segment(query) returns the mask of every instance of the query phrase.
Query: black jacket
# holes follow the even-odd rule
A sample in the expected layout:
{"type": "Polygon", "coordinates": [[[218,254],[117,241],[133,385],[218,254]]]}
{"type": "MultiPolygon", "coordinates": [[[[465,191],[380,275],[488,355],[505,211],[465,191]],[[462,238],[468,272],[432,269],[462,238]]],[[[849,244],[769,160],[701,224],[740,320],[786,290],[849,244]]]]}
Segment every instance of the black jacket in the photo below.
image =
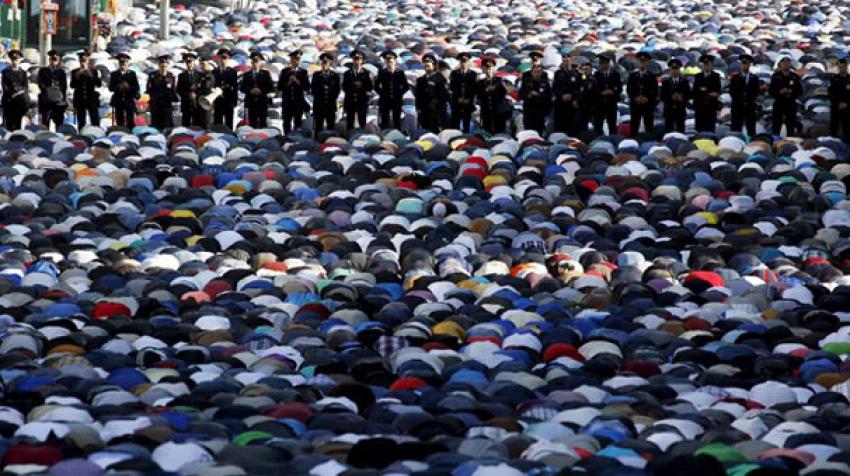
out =
{"type": "Polygon", "coordinates": [[[74,104],[83,104],[93,102],[99,104],[100,97],[96,89],[101,86],[101,80],[98,71],[91,67],[87,69],[78,68],[72,71],[71,76],[70,86],[74,91],[74,104]]]}
{"type": "Polygon", "coordinates": [[[541,71],[540,75],[536,79],[530,70],[522,74],[521,85],[519,92],[520,97],[523,101],[523,110],[526,111],[546,115],[551,111],[552,103],[552,90],[548,75],[545,71],[541,71]],[[532,95],[533,91],[538,94],[532,95]]]}
{"type": "Polygon", "coordinates": [[[367,70],[363,69],[356,73],[353,69],[349,69],[343,74],[342,88],[345,93],[344,104],[344,108],[350,108],[363,107],[368,105],[370,94],[373,89],[373,82],[370,74],[367,70]],[[359,86],[354,84],[359,82],[359,86]]]}
{"type": "Polygon", "coordinates": [[[599,85],[595,76],[592,74],[586,77],[582,77],[579,73],[579,89],[573,94],[578,103],[578,107],[582,109],[586,112],[591,111],[598,103],[600,99],[599,92],[599,85]]]}
{"type": "Polygon", "coordinates": [[[657,103],[658,97],[658,81],[656,75],[648,71],[636,70],[629,75],[627,85],[627,93],[630,101],[634,102],[638,96],[643,96],[647,98],[649,102],[644,106],[652,107],[657,103]]]}
{"type": "Polygon", "coordinates": [[[150,103],[159,106],[171,107],[172,103],[178,100],[175,88],[176,86],[176,80],[173,74],[168,72],[163,76],[159,71],[155,71],[148,76],[146,90],[150,97],[150,103]]]}
{"type": "Polygon", "coordinates": [[[67,101],[67,76],[65,71],[60,67],[54,68],[48,67],[41,67],[38,73],[37,80],[40,91],[38,101],[40,105],[46,105],[59,104],[67,101]],[[52,101],[48,99],[47,88],[54,87],[61,91],[62,101],[52,101]]]}
{"type": "Polygon", "coordinates": [[[385,68],[378,73],[375,88],[379,95],[379,104],[382,106],[400,106],[403,101],[403,95],[411,88],[404,72],[397,69],[392,72],[385,68]]]}
{"type": "Polygon", "coordinates": [[[828,92],[830,101],[833,105],[837,105],[842,102],[850,104],[850,75],[844,75],[834,74],[830,76],[828,92]]]}
{"type": "Polygon", "coordinates": [[[227,105],[233,107],[237,104],[238,98],[238,78],[236,70],[234,68],[228,67],[223,68],[219,67],[213,70],[216,86],[222,89],[222,94],[217,101],[226,101],[227,105]]]}
{"type": "Polygon", "coordinates": [[[746,82],[744,75],[739,72],[731,74],[729,85],[729,91],[732,101],[732,107],[742,107],[751,108],[756,106],[757,97],[761,94],[761,81],[755,74],[749,73],[749,77],[746,82]]]}
{"type": "Polygon", "coordinates": [[[311,88],[313,96],[313,110],[328,109],[336,110],[338,98],[341,90],[340,77],[336,72],[332,71],[325,73],[321,71],[317,71],[313,75],[311,83],[311,88]]]}
{"type": "Polygon", "coordinates": [[[308,72],[302,68],[295,69],[288,67],[281,72],[276,89],[281,92],[282,102],[284,106],[297,106],[306,107],[305,93],[310,90],[310,80],[308,72]]]}
{"type": "Polygon", "coordinates": [[[436,72],[421,76],[417,79],[414,91],[416,108],[418,110],[430,109],[432,107],[439,109],[440,107],[444,108],[449,99],[449,93],[447,81],[442,74],[436,72]]]}
{"type": "Polygon", "coordinates": [[[692,92],[694,108],[705,108],[710,110],[719,108],[719,93],[721,92],[721,81],[720,76],[717,72],[713,71],[707,75],[702,71],[695,75],[692,92]],[[709,93],[717,93],[718,97],[712,98],[709,93]]]}
{"type": "Polygon", "coordinates": [[[582,84],[582,80],[581,73],[573,69],[567,70],[560,68],[555,72],[553,83],[554,100],[556,104],[570,105],[578,100],[577,96],[582,84]],[[564,103],[562,96],[568,94],[572,96],[568,103],[564,103]]]}
{"type": "Polygon", "coordinates": [[[495,76],[491,78],[485,78],[478,80],[476,90],[478,101],[482,111],[493,112],[498,112],[501,104],[505,99],[507,92],[502,79],[495,76]],[[495,86],[491,92],[487,90],[489,86],[495,86]]]}
{"type": "Polygon", "coordinates": [[[28,79],[27,72],[21,69],[15,70],[8,68],[2,71],[2,103],[4,106],[12,104],[18,104],[26,106],[30,103],[28,93],[28,79]]]}
{"type": "Polygon", "coordinates": [[[451,96],[451,101],[456,105],[459,99],[467,99],[471,102],[465,106],[469,107],[473,107],[473,101],[475,96],[477,79],[477,75],[474,71],[468,70],[465,73],[459,70],[452,70],[449,81],[451,96]]]}
{"type": "Polygon", "coordinates": [[[195,92],[196,100],[203,94],[200,91],[202,79],[202,75],[200,71],[196,70],[181,72],[178,76],[176,88],[177,93],[179,96],[183,107],[193,106],[197,104],[196,101],[193,105],[191,98],[191,93],[195,92]]]}
{"type": "Polygon", "coordinates": [[[110,106],[121,107],[134,107],[136,99],[140,98],[140,88],[136,74],[132,71],[121,72],[119,69],[110,73],[110,77],[109,90],[113,92],[110,102],[110,106]]]}
{"type": "Polygon", "coordinates": [[[600,93],[600,105],[609,107],[616,106],[622,94],[623,86],[621,78],[618,72],[614,71],[613,69],[609,69],[607,74],[599,70],[593,73],[593,77],[600,93]],[[606,96],[601,94],[601,93],[607,89],[611,89],[613,94],[606,96]]]}
{"type": "Polygon", "coordinates": [[[789,71],[788,76],[779,71],[772,75],[769,87],[769,91],[772,97],[778,102],[790,102],[795,101],[803,94],[802,85],[799,77],[796,73],[789,71]],[[783,93],[782,89],[788,89],[788,91],[783,93]]]}
{"type": "Polygon", "coordinates": [[[270,101],[269,96],[274,90],[274,85],[269,71],[262,69],[258,71],[249,70],[242,74],[240,85],[240,91],[245,94],[245,102],[246,106],[268,105],[270,101]],[[256,96],[250,92],[255,88],[259,89],[260,93],[256,96]]]}
{"type": "Polygon", "coordinates": [[[665,111],[681,111],[687,108],[691,100],[691,90],[690,85],[687,79],[680,76],[677,82],[670,76],[663,78],[660,93],[660,98],[664,105],[665,111]],[[678,101],[674,99],[674,93],[681,96],[678,101]]]}

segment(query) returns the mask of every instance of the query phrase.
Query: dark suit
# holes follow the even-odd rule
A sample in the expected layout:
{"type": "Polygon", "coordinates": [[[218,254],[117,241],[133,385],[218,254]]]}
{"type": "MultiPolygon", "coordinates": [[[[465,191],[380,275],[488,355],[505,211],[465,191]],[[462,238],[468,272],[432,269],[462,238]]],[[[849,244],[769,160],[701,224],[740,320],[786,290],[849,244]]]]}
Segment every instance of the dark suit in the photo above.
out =
{"type": "Polygon", "coordinates": [[[795,136],[797,132],[797,100],[802,94],[802,84],[799,77],[796,73],[789,71],[787,75],[777,70],[772,76],[769,87],[769,91],[774,100],[772,116],[772,131],[774,135],[780,135],[782,124],[786,124],[787,136],[795,136]]]}
{"type": "Polygon", "coordinates": [[[731,130],[738,132],[742,131],[745,124],[747,132],[750,136],[756,135],[756,124],[758,113],[758,106],[757,101],[758,97],[761,93],[761,82],[757,76],[751,73],[746,76],[740,72],[736,72],[730,77],[729,90],[731,98],[731,130]]]}
{"type": "Polygon", "coordinates": [[[86,69],[78,68],[72,71],[71,76],[70,87],[74,90],[73,103],[78,124],[78,129],[81,130],[86,126],[87,113],[90,121],[93,125],[99,126],[100,121],[99,114],[100,96],[96,89],[101,86],[101,80],[97,70],[91,67],[86,69]]]}
{"type": "Polygon", "coordinates": [[[830,102],[830,134],[834,137],[842,137],[844,141],[850,143],[850,75],[833,74],[830,78],[828,91],[830,102]],[[844,102],[845,108],[841,110],[840,106],[844,102]],[[841,131],[841,136],[838,135],[841,131]]]}
{"type": "Polygon", "coordinates": [[[287,67],[281,73],[277,87],[281,94],[282,100],[282,111],[284,132],[288,133],[293,129],[299,129],[302,124],[304,114],[310,109],[305,98],[305,92],[310,90],[310,79],[307,71],[301,68],[294,69],[291,67],[287,67]]]}
{"type": "Polygon", "coordinates": [[[324,129],[335,130],[336,126],[336,117],[338,97],[341,89],[339,76],[336,72],[330,71],[326,72],[318,71],[313,74],[311,85],[313,95],[314,127],[314,134],[317,135],[324,129]]]}
{"type": "Polygon", "coordinates": [[[419,126],[432,132],[439,133],[443,126],[443,119],[447,103],[449,99],[449,92],[447,82],[445,78],[441,73],[434,72],[422,76],[418,78],[414,89],[415,101],[419,126]]]}
{"type": "Polygon", "coordinates": [[[623,87],[621,78],[618,72],[610,68],[607,73],[600,70],[595,72],[593,76],[600,95],[600,100],[598,105],[595,109],[594,119],[593,120],[594,130],[601,134],[603,133],[603,125],[607,123],[610,134],[616,134],[617,128],[618,102],[622,94],[623,87]],[[609,96],[602,93],[607,90],[613,91],[609,96]]]}
{"type": "Polygon", "coordinates": [[[523,118],[525,129],[535,130],[541,135],[545,134],[545,120],[552,108],[552,88],[547,73],[541,70],[539,76],[535,77],[531,70],[523,73],[519,95],[523,100],[523,118]]]}
{"type": "Polygon", "coordinates": [[[409,90],[410,86],[404,73],[397,69],[392,72],[385,68],[378,73],[375,88],[379,95],[379,114],[382,128],[387,128],[392,127],[396,129],[401,129],[401,116],[403,101],[403,95],[409,90]]]}
{"type": "Polygon", "coordinates": [[[109,88],[113,93],[110,104],[113,108],[115,116],[114,121],[116,125],[124,127],[130,130],[135,126],[134,118],[136,110],[135,104],[135,100],[140,97],[140,87],[135,72],[128,70],[125,72],[118,70],[111,72],[110,77],[109,88]]]}
{"type": "Polygon", "coordinates": [[[631,118],[630,127],[630,136],[635,137],[638,133],[640,128],[642,122],[646,133],[652,135],[654,132],[654,115],[658,98],[658,83],[656,75],[648,71],[636,70],[629,75],[627,86],[627,91],[630,101],[630,114],[631,118]],[[647,100],[645,103],[641,104],[636,101],[639,96],[644,96],[647,100]]]}
{"type": "Polygon", "coordinates": [[[176,79],[172,73],[168,72],[163,76],[158,70],[149,75],[146,90],[150,96],[149,105],[152,127],[162,131],[173,127],[173,108],[172,104],[178,100],[175,90],[176,83],[176,79]]]}
{"type": "Polygon", "coordinates": [[[707,74],[702,71],[695,75],[692,92],[695,121],[695,128],[697,132],[714,132],[716,128],[717,116],[720,105],[718,98],[721,91],[721,84],[720,75],[713,71],[707,74]],[[716,93],[717,97],[711,96],[716,93]]]}
{"type": "Polygon", "coordinates": [[[48,66],[39,69],[37,81],[40,91],[38,99],[38,106],[41,119],[41,124],[48,129],[51,121],[55,124],[57,128],[63,124],[64,120],[64,114],[67,107],[67,76],[64,70],[60,67],[54,68],[48,66]],[[61,93],[61,100],[57,101],[50,99],[48,93],[48,88],[57,88],[61,93]]]}
{"type": "Polygon", "coordinates": [[[576,134],[583,132],[588,130],[588,126],[594,119],[594,113],[599,106],[600,101],[599,86],[594,75],[589,75],[585,77],[579,74],[579,87],[576,93],[576,108],[577,112],[575,126],[574,126],[576,134]]]}
{"type": "Polygon", "coordinates": [[[475,104],[474,100],[476,91],[477,75],[474,71],[468,70],[464,72],[458,69],[451,72],[449,81],[451,96],[451,127],[466,133],[470,132],[472,114],[475,108],[475,104]]]}
{"type": "Polygon", "coordinates": [[[484,78],[478,81],[476,87],[478,100],[480,107],[481,127],[486,131],[494,134],[498,134],[505,131],[505,123],[506,117],[502,109],[506,98],[507,92],[502,79],[495,76],[491,78],[484,78]]]}
{"type": "Polygon", "coordinates": [[[373,82],[370,73],[366,70],[361,68],[357,73],[352,69],[347,70],[343,76],[342,88],[345,93],[344,102],[344,109],[346,117],[346,126],[347,130],[353,130],[356,116],[358,127],[364,128],[366,124],[370,94],[373,89],[373,82]]]}
{"type": "Polygon", "coordinates": [[[21,129],[22,121],[30,106],[30,102],[27,90],[28,86],[28,79],[26,71],[21,69],[13,70],[9,68],[2,71],[2,102],[4,114],[4,124],[5,128],[11,131],[21,129]]]}
{"type": "Polygon", "coordinates": [[[227,125],[229,129],[233,129],[234,115],[234,109],[238,101],[238,79],[236,69],[229,67],[223,68],[219,67],[213,70],[213,74],[216,82],[216,87],[222,88],[222,94],[215,100],[214,105],[213,124],[223,124],[227,125]]]}
{"type": "MultiPolygon", "coordinates": [[[[581,73],[574,69],[566,70],[562,67],[555,72],[553,83],[554,103],[554,131],[563,132],[574,137],[579,129],[577,126],[577,97],[582,81],[581,73]],[[563,100],[564,95],[570,95],[569,99],[563,100]]],[[[580,129],[585,130],[586,125],[580,129]]]]}
{"type": "Polygon", "coordinates": [[[267,127],[268,117],[268,109],[270,101],[269,95],[274,91],[274,85],[269,71],[262,69],[258,71],[246,71],[241,78],[240,89],[245,95],[245,108],[247,111],[249,126],[256,128],[263,128],[267,127]]]}
{"type": "Polygon", "coordinates": [[[689,81],[682,76],[675,78],[671,77],[667,77],[663,79],[660,92],[660,98],[664,105],[663,113],[664,115],[664,133],[674,131],[681,132],[685,132],[685,125],[687,109],[691,98],[691,91],[689,81]]]}
{"type": "Polygon", "coordinates": [[[203,128],[207,128],[212,117],[211,111],[207,111],[200,107],[198,103],[198,99],[203,96],[209,94],[215,86],[215,80],[212,74],[203,73],[197,70],[186,71],[179,74],[176,89],[181,101],[182,126],[187,127],[195,126],[203,128]]]}

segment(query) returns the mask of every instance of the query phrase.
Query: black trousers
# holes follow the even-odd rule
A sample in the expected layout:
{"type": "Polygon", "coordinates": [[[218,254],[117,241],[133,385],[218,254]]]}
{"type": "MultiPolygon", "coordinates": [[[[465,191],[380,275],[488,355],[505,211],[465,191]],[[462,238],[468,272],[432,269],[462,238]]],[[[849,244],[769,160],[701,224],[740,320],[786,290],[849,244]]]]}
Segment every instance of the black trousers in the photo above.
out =
{"type": "Polygon", "coordinates": [[[750,137],[756,134],[757,111],[755,106],[749,107],[742,106],[738,107],[733,106],[731,112],[731,131],[740,132],[746,127],[746,132],[750,137]]]}
{"type": "Polygon", "coordinates": [[[665,107],[664,116],[665,121],[664,124],[664,132],[685,132],[686,112],[684,108],[669,109],[665,107]]]}
{"type": "Polygon", "coordinates": [[[22,126],[22,120],[26,113],[26,107],[13,104],[11,105],[4,105],[3,112],[4,110],[4,127],[10,131],[20,130],[22,126]]]}
{"type": "Polygon", "coordinates": [[[214,105],[213,124],[221,124],[225,125],[232,130],[234,122],[234,106],[228,101],[217,99],[214,105]]]}
{"type": "Polygon", "coordinates": [[[830,135],[834,137],[840,137],[846,143],[850,143],[850,105],[847,109],[841,110],[838,104],[831,104],[830,113],[830,135]]]}
{"type": "Polygon", "coordinates": [[[379,105],[379,111],[381,126],[382,129],[387,129],[391,128],[400,130],[402,126],[401,120],[402,116],[402,105],[400,104],[386,105],[379,105]]]}
{"type": "Polygon", "coordinates": [[[91,125],[100,126],[100,120],[98,108],[98,104],[92,102],[90,103],[78,103],[74,105],[78,124],[78,130],[82,130],[87,124],[87,118],[90,119],[91,125]]]}
{"type": "Polygon", "coordinates": [[[336,107],[334,105],[329,107],[319,107],[314,110],[314,135],[317,136],[323,130],[336,130],[336,107]]]}
{"type": "Polygon", "coordinates": [[[465,133],[469,133],[470,131],[472,120],[472,115],[473,109],[465,105],[453,102],[451,110],[451,128],[458,129],[465,133]]]}
{"type": "Polygon", "coordinates": [[[64,116],[66,105],[46,104],[43,105],[39,106],[39,111],[41,123],[45,128],[49,128],[50,123],[53,122],[58,129],[64,122],[64,116]]]}
{"type": "Polygon", "coordinates": [[[797,133],[797,106],[796,101],[776,101],[773,106],[772,117],[772,131],[773,135],[779,135],[783,124],[786,126],[787,136],[795,136],[797,133]]]}
{"type": "Polygon", "coordinates": [[[151,121],[151,126],[161,131],[168,129],[173,128],[173,110],[170,103],[166,105],[160,105],[151,103],[150,107],[151,121]]]}
{"type": "Polygon", "coordinates": [[[702,106],[695,108],[695,129],[699,132],[715,132],[717,119],[717,109],[712,104],[707,106],[702,106]]]}
{"type": "Polygon", "coordinates": [[[188,104],[181,107],[182,118],[181,122],[182,126],[187,127],[195,126],[204,129],[208,128],[212,119],[212,111],[205,110],[198,106],[193,106],[188,104]]]}
{"type": "MultiPolygon", "coordinates": [[[[589,125],[594,122],[595,118],[593,111],[593,107],[583,107],[581,106],[577,108],[576,115],[575,123],[574,127],[576,135],[585,132],[589,129],[589,125]]],[[[598,131],[600,129],[594,129],[598,131]]]]}
{"type": "Polygon", "coordinates": [[[646,133],[650,135],[654,134],[654,104],[647,104],[639,105],[633,102],[630,106],[631,123],[630,121],[630,136],[635,137],[639,133],[642,122],[646,133]]]}
{"type": "Polygon", "coordinates": [[[120,106],[113,106],[114,110],[115,118],[115,125],[127,128],[128,130],[132,130],[132,128],[136,126],[134,122],[135,118],[135,108],[132,106],[127,106],[124,105],[120,106]]]}
{"type": "Polygon", "coordinates": [[[256,128],[263,128],[267,127],[268,113],[268,106],[264,104],[252,105],[247,108],[248,122],[251,127],[256,128]]]}
{"type": "Polygon", "coordinates": [[[283,124],[284,132],[288,133],[294,129],[299,129],[302,127],[304,112],[303,107],[295,107],[284,104],[282,110],[283,124]]]}
{"type": "Polygon", "coordinates": [[[481,126],[484,130],[493,134],[497,134],[505,132],[505,127],[506,121],[503,116],[494,111],[482,109],[481,112],[481,126]]]}
{"type": "Polygon", "coordinates": [[[350,130],[354,129],[356,119],[359,128],[365,128],[367,120],[367,115],[368,105],[357,105],[353,106],[345,107],[346,125],[346,130],[350,130]]]}
{"type": "Polygon", "coordinates": [[[603,134],[603,125],[608,124],[609,135],[616,134],[617,130],[617,118],[618,112],[616,103],[614,104],[603,104],[597,109],[593,119],[594,130],[598,132],[600,135],[603,134]]]}
{"type": "Polygon", "coordinates": [[[419,127],[438,134],[441,131],[443,122],[442,111],[436,110],[422,109],[424,110],[418,111],[418,115],[419,127]]]}
{"type": "Polygon", "coordinates": [[[545,133],[545,119],[546,117],[542,112],[534,110],[523,110],[523,119],[525,130],[536,130],[542,137],[545,133]]]}
{"type": "MultiPolygon", "coordinates": [[[[554,110],[554,131],[565,133],[570,136],[574,137],[578,131],[577,124],[577,111],[572,102],[565,102],[560,100],[556,100],[554,110]]],[[[586,122],[583,128],[582,126],[582,130],[587,128],[586,122]]]]}

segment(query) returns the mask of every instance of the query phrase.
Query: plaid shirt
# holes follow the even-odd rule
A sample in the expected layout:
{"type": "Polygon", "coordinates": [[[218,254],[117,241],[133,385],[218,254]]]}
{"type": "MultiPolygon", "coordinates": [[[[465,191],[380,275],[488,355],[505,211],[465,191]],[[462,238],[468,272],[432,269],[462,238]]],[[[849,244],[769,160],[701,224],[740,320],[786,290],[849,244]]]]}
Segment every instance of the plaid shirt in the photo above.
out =
{"type": "Polygon", "coordinates": [[[408,346],[408,342],[404,337],[388,336],[385,335],[378,338],[378,340],[374,343],[373,348],[387,361],[391,360],[394,354],[401,349],[408,346]]]}

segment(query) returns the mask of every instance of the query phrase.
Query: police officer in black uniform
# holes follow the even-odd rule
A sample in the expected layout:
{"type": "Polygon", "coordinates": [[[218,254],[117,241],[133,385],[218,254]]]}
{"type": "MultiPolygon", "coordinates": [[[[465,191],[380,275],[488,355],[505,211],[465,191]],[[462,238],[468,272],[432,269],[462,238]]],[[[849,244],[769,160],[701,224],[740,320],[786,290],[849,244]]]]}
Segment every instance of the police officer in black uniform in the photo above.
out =
{"type": "Polygon", "coordinates": [[[470,54],[466,52],[462,52],[457,55],[459,63],[459,67],[450,73],[451,113],[451,128],[458,129],[465,133],[469,133],[471,125],[472,117],[475,107],[475,97],[477,78],[477,73],[469,69],[470,54]]]}
{"type": "Polygon", "coordinates": [[[305,112],[309,111],[309,106],[305,98],[305,92],[310,90],[310,81],[308,72],[300,66],[302,54],[301,50],[295,50],[289,53],[290,65],[283,69],[279,77],[277,88],[281,95],[282,101],[282,112],[284,132],[288,134],[291,130],[301,128],[305,112]]]}
{"type": "Polygon", "coordinates": [[[434,133],[439,133],[443,127],[443,117],[449,97],[448,85],[445,76],[436,71],[436,58],[430,54],[425,54],[422,60],[425,73],[417,79],[414,90],[416,108],[419,126],[434,133]]]}
{"type": "Polygon", "coordinates": [[[616,134],[617,130],[618,103],[623,91],[622,80],[619,73],[612,68],[613,55],[608,53],[603,53],[598,57],[599,64],[599,68],[594,74],[595,83],[599,91],[600,99],[598,106],[594,108],[595,112],[593,122],[594,130],[601,134],[603,133],[603,125],[608,124],[608,134],[616,134]]]}
{"type": "Polygon", "coordinates": [[[213,124],[223,124],[232,130],[234,119],[234,110],[237,104],[238,98],[238,79],[236,69],[227,65],[227,61],[231,58],[231,52],[226,47],[218,50],[217,54],[218,58],[218,64],[213,71],[217,88],[221,88],[222,94],[214,101],[213,124]]]}
{"type": "Polygon", "coordinates": [[[354,128],[355,117],[359,128],[364,128],[366,125],[369,101],[373,87],[373,81],[369,72],[363,68],[365,58],[362,52],[355,50],[350,55],[352,62],[351,67],[343,74],[342,88],[345,93],[344,102],[344,108],[346,119],[346,129],[350,131],[354,128]]]}
{"type": "Polygon", "coordinates": [[[396,63],[397,55],[392,51],[386,51],[381,55],[385,62],[385,67],[378,73],[375,85],[375,89],[379,95],[379,112],[381,128],[387,129],[391,127],[400,130],[402,126],[401,119],[403,100],[403,95],[409,90],[410,86],[403,71],[396,69],[396,63]]]}
{"type": "Polygon", "coordinates": [[[505,124],[510,106],[506,101],[507,92],[502,79],[495,76],[495,59],[488,57],[484,57],[481,62],[485,78],[479,79],[476,88],[478,101],[480,108],[480,120],[482,129],[493,134],[497,134],[505,132],[505,124]]]}
{"type": "Polygon", "coordinates": [[[49,64],[39,69],[37,80],[40,92],[38,98],[38,105],[41,123],[44,127],[49,128],[50,121],[54,123],[57,128],[63,124],[65,111],[67,107],[67,89],[68,83],[66,74],[60,63],[60,55],[58,51],[52,50],[48,52],[49,64]]]}
{"type": "Polygon", "coordinates": [[[162,55],[157,58],[158,64],[158,69],[149,75],[146,88],[149,95],[149,106],[152,127],[162,131],[173,127],[173,103],[178,101],[176,90],[176,79],[172,73],[168,71],[170,55],[162,55]]]}
{"type": "Polygon", "coordinates": [[[311,85],[313,97],[314,127],[314,134],[317,138],[319,133],[324,130],[335,130],[336,124],[337,103],[341,88],[341,83],[339,75],[331,69],[335,58],[329,53],[326,52],[321,54],[319,58],[321,62],[321,70],[314,73],[312,78],[311,85]]]}
{"type": "Polygon", "coordinates": [[[135,102],[140,96],[140,88],[136,74],[128,68],[130,57],[125,53],[120,53],[116,56],[119,62],[119,69],[110,74],[109,90],[113,93],[110,102],[114,112],[114,123],[119,126],[124,127],[130,130],[135,126],[135,117],[136,107],[135,102]]]}
{"type": "Polygon", "coordinates": [[[6,129],[12,131],[21,129],[22,125],[22,119],[27,112],[30,106],[30,100],[28,94],[28,79],[27,72],[20,68],[20,61],[23,55],[19,50],[13,49],[8,51],[8,56],[11,62],[11,66],[2,71],[2,103],[4,114],[4,125],[6,129]]]}
{"type": "Polygon", "coordinates": [[[642,122],[646,133],[650,135],[654,133],[654,117],[658,96],[658,85],[657,76],[648,70],[648,66],[651,56],[646,51],[640,51],[637,56],[639,63],[638,69],[632,72],[629,76],[627,84],[627,92],[630,103],[630,114],[631,118],[630,129],[630,137],[636,137],[639,132],[642,122]]]}
{"type": "MultiPolygon", "coordinates": [[[[562,132],[574,137],[579,129],[577,124],[577,96],[582,83],[581,73],[573,67],[572,61],[572,57],[565,53],[562,57],[562,63],[559,69],[555,72],[553,82],[554,104],[554,130],[558,132],[562,132]]],[[[587,127],[586,124],[579,128],[583,130],[587,127]]]]}
{"type": "Polygon", "coordinates": [[[744,124],[748,135],[752,136],[756,134],[756,124],[758,113],[757,99],[761,93],[762,84],[759,78],[754,74],[750,73],[750,67],[753,62],[753,57],[747,54],[739,55],[740,70],[730,76],[729,90],[731,98],[731,130],[737,132],[742,131],[744,124]]]}
{"type": "Polygon", "coordinates": [[[73,103],[78,124],[78,130],[82,130],[86,126],[87,120],[87,115],[93,125],[100,126],[99,108],[100,102],[100,95],[96,90],[101,84],[101,79],[97,70],[92,67],[90,63],[90,51],[86,49],[78,54],[81,67],[74,69],[71,73],[70,87],[74,90],[73,103]]]}
{"type": "Polygon", "coordinates": [[[779,68],[770,78],[770,84],[768,88],[773,99],[773,135],[778,136],[782,129],[782,125],[785,123],[786,135],[793,138],[797,133],[797,100],[803,93],[803,86],[797,73],[791,71],[791,58],[786,56],[779,60],[779,68]]]}
{"type": "Polygon", "coordinates": [[[845,56],[838,59],[838,72],[830,77],[828,92],[830,103],[830,134],[834,137],[842,137],[845,143],[850,143],[850,74],[848,76],[847,57],[845,56]]]}
{"type": "Polygon", "coordinates": [[[691,91],[689,81],[681,76],[682,62],[677,58],[673,58],[668,61],[669,75],[663,79],[660,92],[660,98],[664,106],[663,112],[664,116],[664,133],[673,131],[680,132],[685,132],[685,125],[687,109],[690,101],[691,91]]]}
{"type": "Polygon", "coordinates": [[[197,56],[191,52],[183,53],[183,60],[187,70],[178,75],[176,90],[180,98],[181,108],[181,123],[183,127],[190,127],[198,124],[199,111],[201,110],[198,100],[201,96],[200,90],[201,82],[201,72],[196,68],[195,63],[197,56]]]}
{"type": "Polygon", "coordinates": [[[262,62],[264,59],[263,53],[255,51],[250,54],[251,66],[251,70],[243,73],[241,80],[240,89],[245,95],[245,107],[247,111],[249,126],[256,128],[263,128],[267,127],[268,117],[268,109],[270,101],[270,95],[274,90],[274,84],[269,71],[262,68],[262,62]]]}
{"type": "Polygon", "coordinates": [[[544,55],[538,51],[531,51],[530,56],[532,65],[531,70],[523,73],[519,95],[523,102],[523,121],[526,130],[536,130],[540,135],[544,134],[546,129],[545,120],[552,108],[552,89],[548,75],[542,68],[540,60],[544,55]]]}
{"type": "Polygon", "coordinates": [[[574,107],[576,111],[575,133],[578,134],[587,131],[589,123],[594,120],[594,112],[599,106],[601,98],[596,76],[593,74],[591,60],[584,60],[580,66],[578,79],[579,83],[578,89],[575,94],[574,107]]]}
{"type": "Polygon", "coordinates": [[[695,75],[692,92],[693,96],[693,104],[695,120],[695,128],[697,132],[715,132],[718,112],[720,108],[720,103],[718,99],[721,92],[721,82],[720,75],[713,70],[714,56],[709,54],[703,54],[699,59],[702,66],[702,71],[695,75]]]}

